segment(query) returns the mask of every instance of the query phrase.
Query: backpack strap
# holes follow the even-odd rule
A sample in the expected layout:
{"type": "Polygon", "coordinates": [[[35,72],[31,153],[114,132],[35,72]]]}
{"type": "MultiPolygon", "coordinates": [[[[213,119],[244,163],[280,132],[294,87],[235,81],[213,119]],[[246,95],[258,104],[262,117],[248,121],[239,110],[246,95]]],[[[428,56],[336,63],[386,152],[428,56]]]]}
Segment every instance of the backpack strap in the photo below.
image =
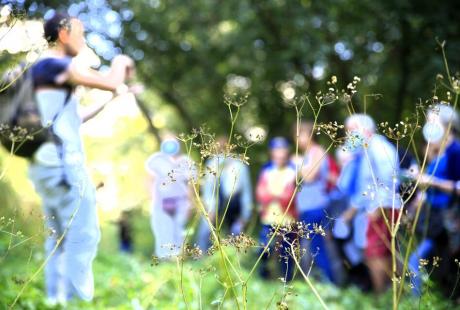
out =
{"type": "MultiPolygon", "coordinates": [[[[55,132],[54,129],[55,124],[61,113],[65,108],[70,101],[72,90],[69,88],[67,88],[67,92],[63,106],[61,110],[54,116],[52,120],[52,124],[48,129],[50,140],[55,143],[56,146],[58,151],[58,155],[62,162],[64,163],[64,153],[63,142],[55,132]]],[[[62,175],[62,179],[61,184],[65,186],[69,186],[70,185],[67,179],[65,172],[63,168],[62,175]]]]}
{"type": "MultiPolygon", "coordinates": [[[[32,87],[33,90],[35,90],[35,86],[33,80],[32,74],[32,70],[27,70],[25,62],[21,62],[16,70],[22,70],[22,76],[16,77],[16,84],[12,84],[12,86],[17,88],[18,86],[17,85],[21,83],[28,83],[27,87],[28,86],[32,87]]],[[[10,125],[16,125],[19,117],[21,113],[24,109],[23,102],[20,104],[15,105],[13,114],[10,121],[10,125]]],[[[33,91],[31,94],[27,96],[26,100],[32,100],[34,99],[30,97],[33,96],[33,91]]]]}

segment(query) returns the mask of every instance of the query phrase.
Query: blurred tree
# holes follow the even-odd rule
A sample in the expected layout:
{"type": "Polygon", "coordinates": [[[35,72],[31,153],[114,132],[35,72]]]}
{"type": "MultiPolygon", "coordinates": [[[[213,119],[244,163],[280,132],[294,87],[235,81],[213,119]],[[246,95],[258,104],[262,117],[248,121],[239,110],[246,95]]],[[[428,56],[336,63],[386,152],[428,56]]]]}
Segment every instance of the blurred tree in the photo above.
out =
{"type": "MultiPolygon", "coordinates": [[[[387,1],[383,2],[350,0],[346,1],[282,1],[278,0],[258,1],[177,1],[172,2],[156,1],[130,1],[116,7],[120,10],[131,10],[134,18],[125,25],[122,45],[134,55],[142,51],[143,58],[140,62],[140,72],[149,85],[159,93],[165,102],[172,104],[177,108],[187,127],[206,120],[213,128],[223,124],[228,117],[224,107],[220,102],[225,92],[246,91],[252,93],[247,110],[248,122],[265,124],[273,133],[285,133],[293,119],[293,113],[285,113],[287,108],[282,103],[293,96],[306,92],[315,93],[326,86],[324,79],[332,74],[337,74],[343,88],[356,75],[362,76],[364,93],[383,93],[383,102],[369,106],[369,111],[379,112],[377,118],[396,121],[406,112],[412,111],[416,99],[429,97],[436,73],[443,71],[441,54],[436,51],[436,38],[447,41],[451,67],[458,70],[460,61],[456,56],[460,50],[460,26],[455,21],[455,12],[460,12],[460,4],[456,1],[437,3],[430,1],[387,1]]],[[[323,116],[328,120],[342,119],[344,112],[333,106],[323,116]]]]}
{"type": "MultiPolygon", "coordinates": [[[[254,124],[263,124],[270,130],[270,134],[287,134],[294,117],[292,113],[287,113],[286,101],[305,92],[313,94],[326,87],[325,79],[335,73],[342,88],[356,75],[364,81],[360,87],[363,93],[379,93],[383,95],[381,102],[368,102],[368,110],[379,120],[399,120],[403,114],[411,111],[417,99],[430,96],[435,74],[443,71],[441,54],[437,51],[436,38],[446,40],[451,68],[458,71],[460,60],[457,56],[460,51],[460,27],[455,18],[460,9],[459,1],[436,2],[425,0],[390,0],[382,2],[369,0],[317,1],[254,0],[222,1],[201,0],[191,1],[180,0],[166,1],[156,0],[102,1],[17,1],[16,5],[23,6],[30,14],[43,15],[51,8],[65,8],[85,21],[89,29],[89,44],[107,59],[111,57],[106,48],[119,52],[118,47],[138,60],[139,75],[149,88],[155,92],[165,104],[173,105],[180,117],[183,129],[189,129],[205,122],[218,133],[228,129],[221,124],[228,124],[228,114],[222,99],[225,93],[248,92],[252,95],[243,112],[243,129],[254,124]]],[[[346,111],[330,105],[323,115],[323,120],[342,120],[346,111]]],[[[359,106],[363,109],[362,98],[357,98],[359,106]]]]}

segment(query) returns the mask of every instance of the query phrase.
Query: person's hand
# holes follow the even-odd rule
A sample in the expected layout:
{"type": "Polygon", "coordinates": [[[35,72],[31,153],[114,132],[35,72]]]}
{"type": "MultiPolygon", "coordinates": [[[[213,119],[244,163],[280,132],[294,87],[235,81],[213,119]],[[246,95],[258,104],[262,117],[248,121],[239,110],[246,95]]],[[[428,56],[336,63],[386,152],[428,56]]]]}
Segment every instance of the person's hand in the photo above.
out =
{"type": "Polygon", "coordinates": [[[368,213],[368,218],[372,220],[376,220],[382,216],[382,212],[381,208],[378,208],[376,209],[372,212],[368,213]]]}
{"type": "Polygon", "coordinates": [[[128,81],[133,79],[135,75],[135,69],[134,62],[131,66],[127,66],[126,68],[126,72],[125,79],[126,80],[128,81]]]}
{"type": "Polygon", "coordinates": [[[356,212],[356,209],[354,208],[348,208],[341,216],[341,217],[345,223],[350,223],[354,216],[356,212]]]}
{"type": "Polygon", "coordinates": [[[431,175],[425,174],[421,174],[419,175],[418,176],[418,181],[420,186],[424,187],[428,187],[432,185],[432,182],[434,177],[431,175]]]}
{"type": "Polygon", "coordinates": [[[139,83],[137,83],[129,86],[129,92],[135,95],[138,95],[144,92],[144,85],[139,83]]]}
{"type": "Polygon", "coordinates": [[[302,167],[301,166],[303,163],[303,157],[300,155],[294,155],[291,157],[291,161],[298,167],[302,167]]]}
{"type": "Polygon", "coordinates": [[[413,178],[415,178],[420,172],[419,166],[417,164],[413,164],[409,167],[408,171],[409,175],[413,178]]]}
{"type": "Polygon", "coordinates": [[[132,58],[126,55],[122,54],[115,56],[112,61],[112,65],[119,65],[128,68],[134,68],[134,62],[132,58]]]}
{"type": "Polygon", "coordinates": [[[133,78],[135,73],[135,64],[133,60],[133,59],[126,55],[118,55],[113,58],[112,62],[112,66],[119,67],[117,66],[124,68],[125,72],[125,81],[133,78]]]}

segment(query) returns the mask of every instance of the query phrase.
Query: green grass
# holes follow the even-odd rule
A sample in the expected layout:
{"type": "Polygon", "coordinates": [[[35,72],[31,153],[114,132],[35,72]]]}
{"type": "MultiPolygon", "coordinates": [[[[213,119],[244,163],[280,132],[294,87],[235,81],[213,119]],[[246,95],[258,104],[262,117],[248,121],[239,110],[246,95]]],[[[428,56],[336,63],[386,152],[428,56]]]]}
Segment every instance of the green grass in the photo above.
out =
{"type": "MultiPolygon", "coordinates": [[[[197,260],[186,260],[181,273],[181,265],[174,261],[152,264],[149,254],[154,245],[148,222],[148,217],[139,213],[135,223],[136,243],[136,253],[132,255],[119,254],[116,233],[116,226],[110,223],[103,226],[103,237],[94,267],[96,293],[94,300],[90,303],[75,300],[68,304],[68,309],[217,309],[237,309],[228,290],[224,303],[220,304],[225,293],[223,276],[218,255],[197,260]],[[181,293],[181,274],[183,286],[184,297],[181,293]]],[[[248,284],[247,301],[247,309],[282,309],[282,301],[291,309],[322,309],[319,303],[303,281],[299,279],[285,286],[280,280],[262,280],[256,274],[248,284]]],[[[36,270],[44,259],[40,240],[36,239],[31,243],[27,243],[8,252],[8,256],[2,260],[0,272],[0,308],[7,308],[31,274],[36,270]]],[[[355,288],[340,289],[330,285],[315,282],[316,287],[330,309],[391,309],[391,293],[377,297],[371,294],[364,294],[355,288]]],[[[53,309],[46,306],[44,296],[43,273],[26,288],[15,309],[53,309]]],[[[454,307],[436,293],[428,293],[420,301],[408,295],[403,300],[401,309],[444,309],[454,307]]],[[[239,254],[243,272],[247,274],[250,266],[256,260],[255,252],[243,255],[239,254]]],[[[0,253],[4,255],[8,238],[0,234],[0,253]]],[[[228,252],[233,261],[238,257],[234,249],[228,248],[228,252]]],[[[236,290],[241,302],[241,285],[236,290]]]]}
{"type": "MultiPolygon", "coordinates": [[[[68,304],[67,309],[232,309],[236,309],[229,290],[226,292],[223,282],[225,278],[218,254],[197,260],[188,259],[182,266],[175,261],[152,264],[151,256],[154,242],[150,227],[149,216],[146,212],[136,211],[132,213],[133,222],[135,255],[121,254],[118,249],[117,227],[114,223],[106,222],[102,224],[102,237],[97,258],[94,265],[95,285],[96,290],[94,300],[90,303],[74,300],[68,304]],[[225,294],[225,302],[221,302],[225,294]]],[[[39,215],[18,213],[15,228],[0,221],[0,309],[7,309],[31,275],[37,270],[44,260],[43,247],[43,226],[39,215]],[[10,238],[8,232],[19,230],[23,231],[24,237],[15,237],[11,240],[13,245],[26,240],[18,246],[7,251],[10,238]],[[34,238],[26,239],[35,234],[34,238]]],[[[288,285],[284,285],[280,280],[262,280],[256,273],[247,284],[247,309],[284,309],[282,305],[286,305],[291,309],[323,309],[306,284],[299,277],[288,285]]],[[[356,288],[340,289],[331,285],[314,282],[321,296],[330,309],[391,309],[391,292],[378,297],[371,294],[364,294],[356,288]]],[[[14,309],[60,309],[47,307],[45,301],[43,272],[27,286],[14,309]]],[[[453,309],[453,305],[431,289],[420,301],[408,295],[404,298],[400,309],[453,309]]],[[[256,250],[245,254],[237,254],[234,248],[225,248],[232,261],[239,261],[243,275],[247,275],[256,260],[256,250]]],[[[7,219],[14,217],[14,212],[3,209],[2,214],[7,219]]],[[[242,299],[242,287],[237,285],[236,292],[241,305],[242,299]]]]}

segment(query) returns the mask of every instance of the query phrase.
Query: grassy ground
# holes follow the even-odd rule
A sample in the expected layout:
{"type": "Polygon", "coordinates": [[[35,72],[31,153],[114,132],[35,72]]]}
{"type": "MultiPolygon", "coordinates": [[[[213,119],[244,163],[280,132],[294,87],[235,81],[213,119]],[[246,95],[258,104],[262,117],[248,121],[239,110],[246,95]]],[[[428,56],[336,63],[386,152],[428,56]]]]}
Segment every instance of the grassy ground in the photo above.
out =
{"type": "MultiPolygon", "coordinates": [[[[237,309],[231,297],[231,292],[224,289],[218,254],[199,260],[187,260],[183,267],[175,261],[152,264],[149,254],[153,243],[147,217],[140,217],[135,226],[136,242],[136,251],[134,255],[119,254],[116,233],[116,226],[107,222],[103,227],[103,237],[94,267],[96,294],[92,303],[73,301],[68,305],[67,309],[226,309],[237,309]],[[225,302],[221,303],[224,294],[225,302]]],[[[247,309],[323,309],[304,281],[298,279],[286,286],[279,280],[262,280],[256,274],[248,284],[247,299],[247,309]]],[[[44,258],[38,238],[8,251],[8,255],[2,259],[0,273],[0,308],[8,308],[29,277],[37,270],[44,258]]],[[[391,293],[377,297],[370,294],[364,294],[355,288],[338,289],[334,286],[315,282],[316,287],[330,309],[391,309],[391,293]]],[[[43,291],[43,274],[41,274],[28,285],[15,308],[20,309],[54,309],[46,306],[43,291]]],[[[404,298],[401,309],[444,309],[454,307],[435,293],[428,293],[420,300],[408,296],[404,298]]],[[[255,260],[255,253],[249,253],[239,257],[243,269],[246,273],[255,260]]],[[[0,252],[4,255],[9,238],[4,234],[0,234],[0,252]]],[[[236,254],[232,249],[228,249],[232,258],[236,260],[236,254]]],[[[241,286],[236,291],[241,302],[241,286]]]]}

